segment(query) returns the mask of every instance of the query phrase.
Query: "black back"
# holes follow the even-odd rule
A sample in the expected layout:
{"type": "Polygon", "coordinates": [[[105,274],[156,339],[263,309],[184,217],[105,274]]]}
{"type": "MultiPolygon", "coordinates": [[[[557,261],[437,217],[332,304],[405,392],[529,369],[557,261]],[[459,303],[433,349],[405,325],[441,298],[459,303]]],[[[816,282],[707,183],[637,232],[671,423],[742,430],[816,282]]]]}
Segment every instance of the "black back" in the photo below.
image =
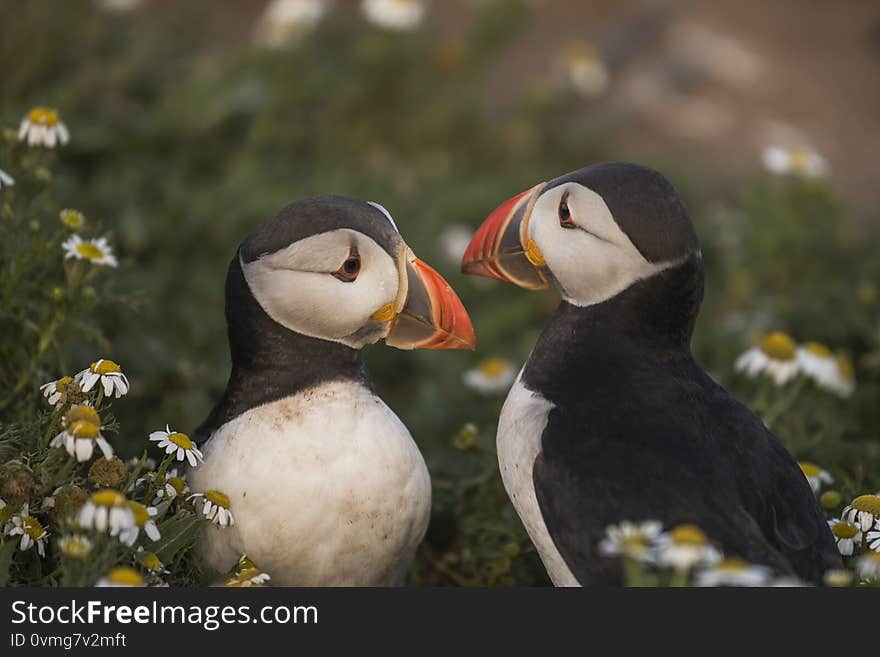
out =
{"type": "Polygon", "coordinates": [[[523,383],[553,403],[533,471],[537,499],[550,535],[568,566],[582,584],[620,584],[619,560],[599,555],[596,549],[608,526],[623,521],[661,520],[666,527],[689,522],[697,525],[730,556],[737,556],[819,584],[825,569],[841,565],[834,541],[809,485],[793,458],[760,420],[711,379],[693,359],[688,345],[702,294],[703,274],[701,258],[695,254],[681,265],[639,282],[610,300],[588,307],[576,307],[563,301],[541,335],[523,372],[523,383]]]}

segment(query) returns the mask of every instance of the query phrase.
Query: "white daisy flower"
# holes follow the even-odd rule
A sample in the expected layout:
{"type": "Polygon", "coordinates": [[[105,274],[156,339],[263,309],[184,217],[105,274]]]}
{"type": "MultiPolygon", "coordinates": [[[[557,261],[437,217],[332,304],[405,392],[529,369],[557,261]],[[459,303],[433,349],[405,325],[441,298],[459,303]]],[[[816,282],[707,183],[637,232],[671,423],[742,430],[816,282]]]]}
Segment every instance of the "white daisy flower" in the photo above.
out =
{"type": "Polygon", "coordinates": [[[144,587],[144,582],[143,577],[136,571],[129,567],[116,567],[110,571],[96,583],[96,587],[144,587]]]}
{"type": "Polygon", "coordinates": [[[184,475],[178,473],[177,468],[171,468],[165,476],[164,484],[157,489],[153,503],[154,505],[165,499],[173,500],[181,496],[186,496],[190,490],[185,480],[184,475]]]}
{"type": "Polygon", "coordinates": [[[476,367],[465,372],[463,378],[465,385],[485,395],[493,395],[507,391],[516,377],[516,370],[511,362],[503,358],[493,357],[482,360],[476,367]]]}
{"type": "Polygon", "coordinates": [[[256,566],[248,557],[243,555],[224,584],[227,587],[257,587],[262,586],[272,578],[268,574],[260,571],[256,566]]]}
{"type": "Polygon", "coordinates": [[[73,535],[65,536],[58,540],[58,544],[63,554],[71,558],[82,559],[89,555],[93,547],[93,541],[85,535],[75,534],[73,535]]]}
{"type": "Polygon", "coordinates": [[[880,552],[874,551],[869,551],[855,560],[855,569],[861,579],[865,581],[872,582],[880,580],[880,552]]]}
{"type": "Polygon", "coordinates": [[[50,443],[50,447],[64,447],[71,456],[75,456],[79,462],[87,461],[92,457],[96,443],[106,459],[113,458],[113,449],[100,432],[101,428],[100,417],[93,407],[86,405],[79,405],[71,408],[64,416],[63,421],[64,430],[56,436],[50,443]]]}
{"type": "Polygon", "coordinates": [[[880,519],[878,519],[873,530],[866,533],[867,544],[869,549],[876,552],[880,552],[880,519]]]}
{"type": "Polygon", "coordinates": [[[862,532],[858,525],[841,519],[833,519],[828,521],[832,534],[837,544],[838,549],[841,555],[848,556],[852,555],[856,545],[861,543],[862,532]]]}
{"type": "Polygon", "coordinates": [[[651,561],[653,556],[651,550],[652,544],[659,535],[662,529],[662,524],[658,521],[648,521],[637,523],[624,521],[617,525],[612,525],[606,528],[606,537],[602,539],[598,547],[601,554],[608,556],[626,556],[641,561],[651,561]]]}
{"type": "Polygon", "coordinates": [[[824,573],[823,580],[826,587],[848,587],[852,585],[854,577],[852,572],[841,568],[829,569],[824,573]]]}
{"type": "Polygon", "coordinates": [[[796,376],[799,371],[797,358],[796,343],[787,335],[780,332],[775,332],[764,337],[757,346],[750,348],[737,359],[734,366],[736,371],[743,372],[752,379],[760,374],[765,374],[771,378],[777,386],[781,386],[796,376]]]}
{"type": "Polygon", "coordinates": [[[846,398],[852,395],[855,388],[854,368],[851,362],[845,356],[838,356],[836,359],[836,369],[835,376],[829,380],[827,387],[830,391],[842,398],[846,398]]]}
{"type": "Polygon", "coordinates": [[[814,493],[818,493],[823,484],[831,485],[835,481],[829,473],[815,464],[810,462],[797,462],[800,468],[807,479],[814,493]]]}
{"type": "Polygon", "coordinates": [[[863,532],[869,531],[876,521],[880,520],[880,497],[872,494],[865,494],[857,497],[848,505],[844,509],[841,515],[842,519],[858,525],[863,532]]]}
{"type": "Polygon", "coordinates": [[[827,161],[815,151],[801,148],[786,148],[774,146],[763,149],[762,157],[763,164],[768,171],[776,175],[792,175],[807,178],[821,178],[828,175],[829,169],[827,161]]]}
{"type": "Polygon", "coordinates": [[[686,571],[698,565],[710,565],[720,561],[720,554],[709,542],[704,533],[696,525],[684,524],[676,527],[670,531],[659,536],[656,542],[656,560],[662,566],[671,567],[679,571],[686,571]]]}
{"type": "Polygon", "coordinates": [[[100,532],[108,530],[114,534],[130,528],[136,525],[135,515],[125,496],[112,489],[104,489],[92,494],[87,500],[79,511],[77,517],[77,524],[86,529],[94,529],[100,532]]]}
{"type": "Polygon", "coordinates": [[[227,495],[221,492],[214,490],[209,490],[204,493],[199,493],[192,495],[189,499],[196,498],[201,507],[201,512],[205,517],[221,527],[232,526],[236,523],[230,509],[230,501],[227,495]]]}
{"type": "Polygon", "coordinates": [[[83,392],[89,392],[99,381],[103,387],[105,396],[109,398],[115,393],[116,398],[123,396],[129,391],[129,383],[120,366],[114,361],[106,359],[99,359],[87,368],[79,372],[74,378],[80,383],[83,392]]]}
{"type": "Polygon", "coordinates": [[[147,551],[145,552],[142,547],[138,547],[137,558],[139,563],[152,573],[157,574],[167,574],[170,572],[164,565],[155,553],[147,551]]]}
{"type": "Polygon", "coordinates": [[[425,3],[421,0],[363,0],[361,4],[362,12],[369,22],[380,28],[395,31],[406,31],[414,29],[422,22],[425,14],[425,3]]]}
{"type": "Polygon", "coordinates": [[[696,581],[697,586],[706,587],[760,587],[768,584],[771,572],[767,567],[748,563],[740,559],[732,558],[726,558],[713,567],[697,574],[696,581]]]}
{"type": "Polygon", "coordinates": [[[38,519],[29,514],[29,506],[26,502],[21,508],[18,514],[13,515],[10,520],[5,531],[6,535],[11,536],[22,536],[18,547],[22,551],[26,551],[35,545],[38,551],[41,557],[45,557],[45,547],[48,537],[48,533],[38,519]]]}
{"type": "Polygon", "coordinates": [[[78,234],[73,234],[67,239],[61,245],[65,252],[65,259],[73,258],[88,261],[92,264],[113,267],[118,267],[118,262],[109,245],[106,238],[102,238],[83,240],[78,234]]]}
{"type": "Polygon", "coordinates": [[[1,169],[0,170],[0,190],[4,187],[9,187],[14,186],[15,180],[11,176],[1,169]]]}
{"type": "Polygon", "coordinates": [[[805,343],[797,348],[797,358],[800,371],[813,380],[819,386],[826,389],[830,388],[833,381],[837,376],[837,363],[830,349],[822,343],[812,341],[805,343]]]}
{"type": "Polygon", "coordinates": [[[80,388],[77,384],[71,390],[70,386],[75,383],[75,378],[68,376],[64,376],[57,380],[49,382],[40,386],[40,390],[50,405],[55,406],[60,402],[65,404],[67,400],[67,393],[70,391],[80,392],[80,388]]]}
{"type": "Polygon", "coordinates": [[[165,431],[160,430],[152,432],[149,437],[149,440],[158,443],[158,447],[165,450],[166,454],[171,454],[176,452],[176,457],[178,461],[182,461],[186,459],[192,467],[196,467],[199,462],[203,461],[203,454],[196,446],[187,435],[179,432],[172,431],[168,424],[165,431]]]}
{"type": "Polygon", "coordinates": [[[449,264],[456,267],[460,267],[463,256],[472,238],[473,232],[470,228],[460,224],[456,224],[447,227],[440,233],[439,240],[440,250],[443,257],[449,264]]]}
{"type": "Polygon", "coordinates": [[[598,52],[591,44],[584,42],[576,42],[568,45],[562,52],[561,59],[563,69],[569,86],[579,95],[586,98],[594,98],[600,95],[607,89],[609,82],[609,72],[605,63],[598,52]]]}
{"type": "Polygon", "coordinates": [[[45,107],[35,107],[21,121],[18,136],[19,141],[27,141],[29,146],[44,146],[48,148],[54,148],[56,144],[65,145],[69,140],[69,134],[66,126],[60,119],[56,110],[45,107]]]}
{"type": "Polygon", "coordinates": [[[141,529],[142,529],[149,539],[154,542],[160,539],[161,535],[153,518],[157,515],[158,511],[154,506],[147,507],[135,501],[128,501],[128,505],[132,512],[134,517],[134,524],[125,528],[115,529],[111,529],[110,535],[119,536],[119,540],[130,547],[133,546],[137,539],[141,529]]]}
{"type": "Polygon", "coordinates": [[[257,25],[255,36],[258,43],[270,47],[277,47],[285,45],[294,41],[313,29],[318,24],[328,11],[328,2],[324,0],[273,0],[265,9],[257,25]]]}

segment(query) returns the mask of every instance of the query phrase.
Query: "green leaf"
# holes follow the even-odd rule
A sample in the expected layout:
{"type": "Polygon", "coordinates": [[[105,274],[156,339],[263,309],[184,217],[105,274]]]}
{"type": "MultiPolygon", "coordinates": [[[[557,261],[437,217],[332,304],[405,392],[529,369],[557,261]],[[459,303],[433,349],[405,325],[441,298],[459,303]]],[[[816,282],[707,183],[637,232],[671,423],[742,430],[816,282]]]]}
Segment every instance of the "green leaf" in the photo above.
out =
{"type": "Polygon", "coordinates": [[[0,587],[6,586],[9,580],[13,557],[17,546],[19,542],[18,540],[8,540],[0,546],[0,587]]]}
{"type": "Polygon", "coordinates": [[[163,563],[170,563],[181,549],[188,548],[194,540],[203,522],[203,518],[194,514],[188,513],[171,517],[158,526],[161,534],[160,540],[155,543],[152,549],[163,563]]]}

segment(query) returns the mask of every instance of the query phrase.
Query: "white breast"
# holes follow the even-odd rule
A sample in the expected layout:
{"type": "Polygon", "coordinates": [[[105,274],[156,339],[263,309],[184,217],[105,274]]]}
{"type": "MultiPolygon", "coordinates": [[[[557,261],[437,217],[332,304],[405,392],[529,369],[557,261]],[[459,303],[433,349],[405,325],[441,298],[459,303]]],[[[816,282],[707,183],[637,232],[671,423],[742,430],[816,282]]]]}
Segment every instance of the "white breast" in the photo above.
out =
{"type": "Polygon", "coordinates": [[[556,586],[580,586],[563,559],[550,537],[536,498],[533,477],[533,466],[541,448],[541,437],[553,404],[539,395],[527,389],[521,382],[521,371],[505,402],[500,416],[496,443],[501,474],[504,485],[551,579],[556,586]]]}
{"type": "Polygon", "coordinates": [[[209,567],[224,573],[245,553],[279,585],[322,586],[344,585],[359,586],[400,584],[426,529],[430,511],[431,492],[429,475],[423,459],[405,426],[383,402],[363,386],[349,382],[334,382],[252,409],[222,426],[204,446],[205,462],[189,475],[192,490],[216,489],[229,496],[236,525],[230,528],[206,527],[196,548],[209,567]]]}

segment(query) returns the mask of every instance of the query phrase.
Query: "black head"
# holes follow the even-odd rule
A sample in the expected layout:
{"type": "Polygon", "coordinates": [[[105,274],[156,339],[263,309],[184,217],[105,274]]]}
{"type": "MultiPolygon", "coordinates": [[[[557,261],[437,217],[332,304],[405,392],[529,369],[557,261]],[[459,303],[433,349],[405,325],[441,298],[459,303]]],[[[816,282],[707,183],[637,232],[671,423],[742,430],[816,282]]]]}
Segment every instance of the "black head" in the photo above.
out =
{"type": "Polygon", "coordinates": [[[619,328],[663,324],[671,316],[688,336],[702,295],[703,275],[699,243],[685,206],[675,188],[660,173],[636,164],[613,162],[593,165],[537,185],[498,207],[476,233],[463,259],[464,272],[489,276],[536,290],[555,284],[571,307],[597,308],[620,296],[627,300],[625,313],[616,301],[619,328]]]}

